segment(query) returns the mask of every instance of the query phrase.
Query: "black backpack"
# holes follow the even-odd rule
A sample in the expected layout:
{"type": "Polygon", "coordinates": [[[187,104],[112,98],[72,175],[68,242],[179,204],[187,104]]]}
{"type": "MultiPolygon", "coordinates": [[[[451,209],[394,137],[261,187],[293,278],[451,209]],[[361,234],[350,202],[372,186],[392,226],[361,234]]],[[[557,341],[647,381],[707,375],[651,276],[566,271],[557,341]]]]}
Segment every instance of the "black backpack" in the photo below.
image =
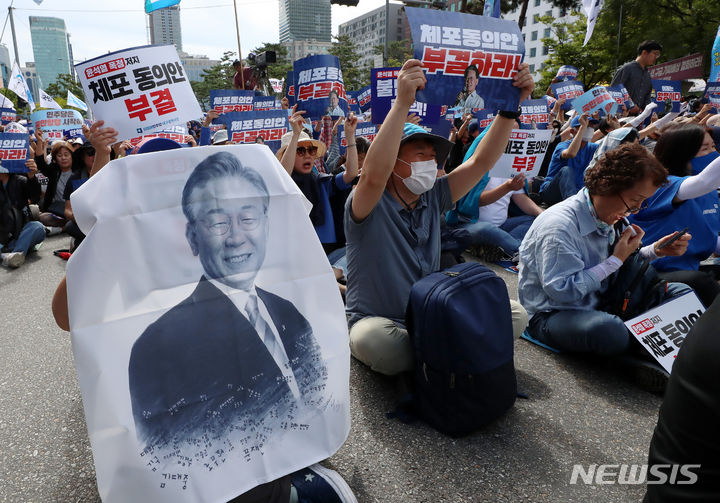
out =
{"type": "Polygon", "coordinates": [[[24,218],[23,213],[14,206],[8,195],[6,190],[0,186],[0,245],[6,245],[12,240],[18,237],[24,225],[24,218]]]}

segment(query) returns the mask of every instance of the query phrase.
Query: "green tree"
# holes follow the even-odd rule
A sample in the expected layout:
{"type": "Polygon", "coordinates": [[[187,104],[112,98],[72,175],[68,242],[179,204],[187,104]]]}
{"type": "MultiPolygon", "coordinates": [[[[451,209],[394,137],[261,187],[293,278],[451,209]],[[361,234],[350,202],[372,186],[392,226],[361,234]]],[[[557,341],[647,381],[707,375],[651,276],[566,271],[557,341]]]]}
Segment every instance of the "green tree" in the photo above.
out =
{"type": "MultiPolygon", "coordinates": [[[[50,84],[44,89],[46,93],[53,97],[57,101],[60,99],[66,100],[68,90],[80,99],[83,99],[84,93],[80,84],[73,79],[72,75],[68,74],[59,74],[54,82],[50,84]]],[[[83,100],[87,103],[87,98],[83,100]]]]}
{"type": "Polygon", "coordinates": [[[354,44],[348,35],[334,36],[335,40],[329,50],[329,53],[338,57],[343,74],[345,88],[349,90],[358,90],[369,84],[369,71],[365,68],[359,66],[360,56],[354,44]]]}
{"type": "Polygon", "coordinates": [[[20,105],[18,96],[12,91],[6,88],[0,88],[0,93],[11,101],[16,111],[19,111],[20,105]]]}
{"type": "Polygon", "coordinates": [[[539,93],[543,93],[561,65],[572,65],[579,68],[579,78],[587,88],[603,83],[610,83],[617,67],[637,56],[637,45],[644,40],[658,40],[664,47],[660,62],[674,59],[693,53],[702,53],[706,56],[705,76],[709,75],[710,61],[709,55],[720,19],[720,3],[716,0],[660,0],[653,2],[642,0],[606,0],[598,19],[591,39],[586,46],[582,46],[586,30],[586,17],[576,12],[578,19],[574,22],[546,17],[542,18],[543,22],[553,23],[551,28],[552,36],[542,39],[550,54],[536,89],[539,93]],[[622,22],[618,51],[618,24],[622,4],[622,22]]]}
{"type": "MultiPolygon", "coordinates": [[[[413,57],[412,45],[410,40],[404,39],[405,40],[394,41],[390,41],[388,45],[388,56],[387,67],[401,67],[404,63],[404,62],[413,57]]],[[[379,44],[374,47],[374,54],[384,56],[384,44],[379,44]]]]}
{"type": "Polygon", "coordinates": [[[556,74],[560,66],[571,65],[578,68],[578,79],[588,89],[602,83],[608,83],[612,76],[614,53],[614,47],[600,37],[593,36],[586,46],[582,46],[586,32],[586,19],[584,15],[574,12],[579,17],[574,21],[554,20],[550,15],[539,18],[544,23],[551,24],[551,36],[542,39],[543,44],[548,50],[549,56],[541,73],[541,78],[536,87],[536,95],[543,94],[556,74]]]}
{"type": "Polygon", "coordinates": [[[208,69],[202,72],[203,81],[191,81],[191,85],[197,99],[204,111],[207,110],[209,106],[210,89],[233,89],[233,79],[235,71],[232,66],[232,62],[236,53],[229,51],[223,54],[219,63],[208,69]]]}

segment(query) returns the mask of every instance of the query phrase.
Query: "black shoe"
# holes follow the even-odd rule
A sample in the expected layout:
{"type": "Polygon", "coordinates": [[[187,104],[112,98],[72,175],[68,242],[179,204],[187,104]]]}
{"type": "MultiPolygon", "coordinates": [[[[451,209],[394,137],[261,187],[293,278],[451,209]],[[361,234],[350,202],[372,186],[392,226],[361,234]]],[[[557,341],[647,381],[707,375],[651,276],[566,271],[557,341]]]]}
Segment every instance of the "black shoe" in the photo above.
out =
{"type": "Polygon", "coordinates": [[[318,464],[315,464],[311,466],[291,474],[291,484],[296,489],[298,496],[298,503],[357,503],[357,500],[349,486],[345,481],[336,471],[328,469],[318,464]]]}

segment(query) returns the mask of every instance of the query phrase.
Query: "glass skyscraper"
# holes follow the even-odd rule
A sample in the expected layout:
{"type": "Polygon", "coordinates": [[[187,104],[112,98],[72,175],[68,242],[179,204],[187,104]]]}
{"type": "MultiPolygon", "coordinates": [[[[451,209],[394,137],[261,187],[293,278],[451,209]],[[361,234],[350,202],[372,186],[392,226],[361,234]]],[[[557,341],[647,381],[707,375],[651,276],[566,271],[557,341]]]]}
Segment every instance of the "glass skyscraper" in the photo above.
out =
{"type": "Polygon", "coordinates": [[[180,12],[178,4],[170,7],[159,9],[154,11],[149,14],[151,44],[156,45],[165,45],[174,44],[178,51],[182,51],[182,36],[180,20],[180,12]]]}
{"type": "Polygon", "coordinates": [[[330,0],[279,0],[279,33],[280,43],[301,40],[313,40],[331,42],[331,7],[330,0]]]}
{"type": "Polygon", "coordinates": [[[66,27],[64,20],[59,18],[30,16],[30,27],[36,71],[40,82],[39,87],[45,88],[56,80],[58,74],[70,74],[70,60],[66,27]]]}

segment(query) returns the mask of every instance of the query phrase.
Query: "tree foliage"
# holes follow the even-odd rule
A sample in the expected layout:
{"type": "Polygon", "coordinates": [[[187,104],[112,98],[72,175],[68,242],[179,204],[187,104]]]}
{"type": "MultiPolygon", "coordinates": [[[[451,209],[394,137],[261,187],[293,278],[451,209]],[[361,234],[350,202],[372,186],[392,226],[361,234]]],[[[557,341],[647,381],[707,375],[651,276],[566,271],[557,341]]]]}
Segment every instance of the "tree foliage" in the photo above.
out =
{"type": "Polygon", "coordinates": [[[205,111],[209,105],[209,100],[210,90],[215,89],[233,89],[233,79],[235,71],[232,65],[236,52],[228,51],[223,54],[218,64],[202,72],[203,81],[191,81],[191,85],[196,97],[205,111]]]}
{"type": "Polygon", "coordinates": [[[352,41],[348,35],[340,35],[334,36],[334,40],[329,50],[329,53],[338,57],[343,74],[345,88],[349,90],[357,90],[369,84],[369,71],[358,64],[361,57],[352,41]]]}
{"type": "MultiPolygon", "coordinates": [[[[401,67],[404,63],[404,62],[413,57],[412,45],[410,40],[404,39],[405,40],[394,41],[390,41],[388,45],[388,56],[387,67],[401,67]]],[[[384,56],[384,44],[379,44],[374,47],[374,54],[384,56]]]]}
{"type": "Polygon", "coordinates": [[[80,84],[73,79],[72,75],[68,74],[59,74],[54,82],[50,84],[44,89],[46,93],[53,97],[59,103],[59,99],[66,100],[68,90],[80,99],[87,102],[87,99],[83,99],[84,95],[84,92],[80,84]]]}
{"type": "Polygon", "coordinates": [[[597,84],[610,82],[617,67],[637,57],[637,45],[644,40],[658,40],[664,47],[659,63],[699,52],[705,55],[705,77],[709,74],[710,62],[709,55],[720,19],[720,3],[716,0],[659,0],[652,2],[644,0],[606,0],[597,21],[591,40],[583,47],[586,28],[586,17],[576,11],[577,21],[569,22],[562,18],[542,17],[542,21],[551,24],[551,37],[544,38],[543,42],[550,52],[542,73],[542,77],[535,89],[543,93],[561,65],[573,65],[579,69],[579,78],[587,89],[597,84]],[[622,21],[618,51],[618,24],[622,4],[622,21]]]}

